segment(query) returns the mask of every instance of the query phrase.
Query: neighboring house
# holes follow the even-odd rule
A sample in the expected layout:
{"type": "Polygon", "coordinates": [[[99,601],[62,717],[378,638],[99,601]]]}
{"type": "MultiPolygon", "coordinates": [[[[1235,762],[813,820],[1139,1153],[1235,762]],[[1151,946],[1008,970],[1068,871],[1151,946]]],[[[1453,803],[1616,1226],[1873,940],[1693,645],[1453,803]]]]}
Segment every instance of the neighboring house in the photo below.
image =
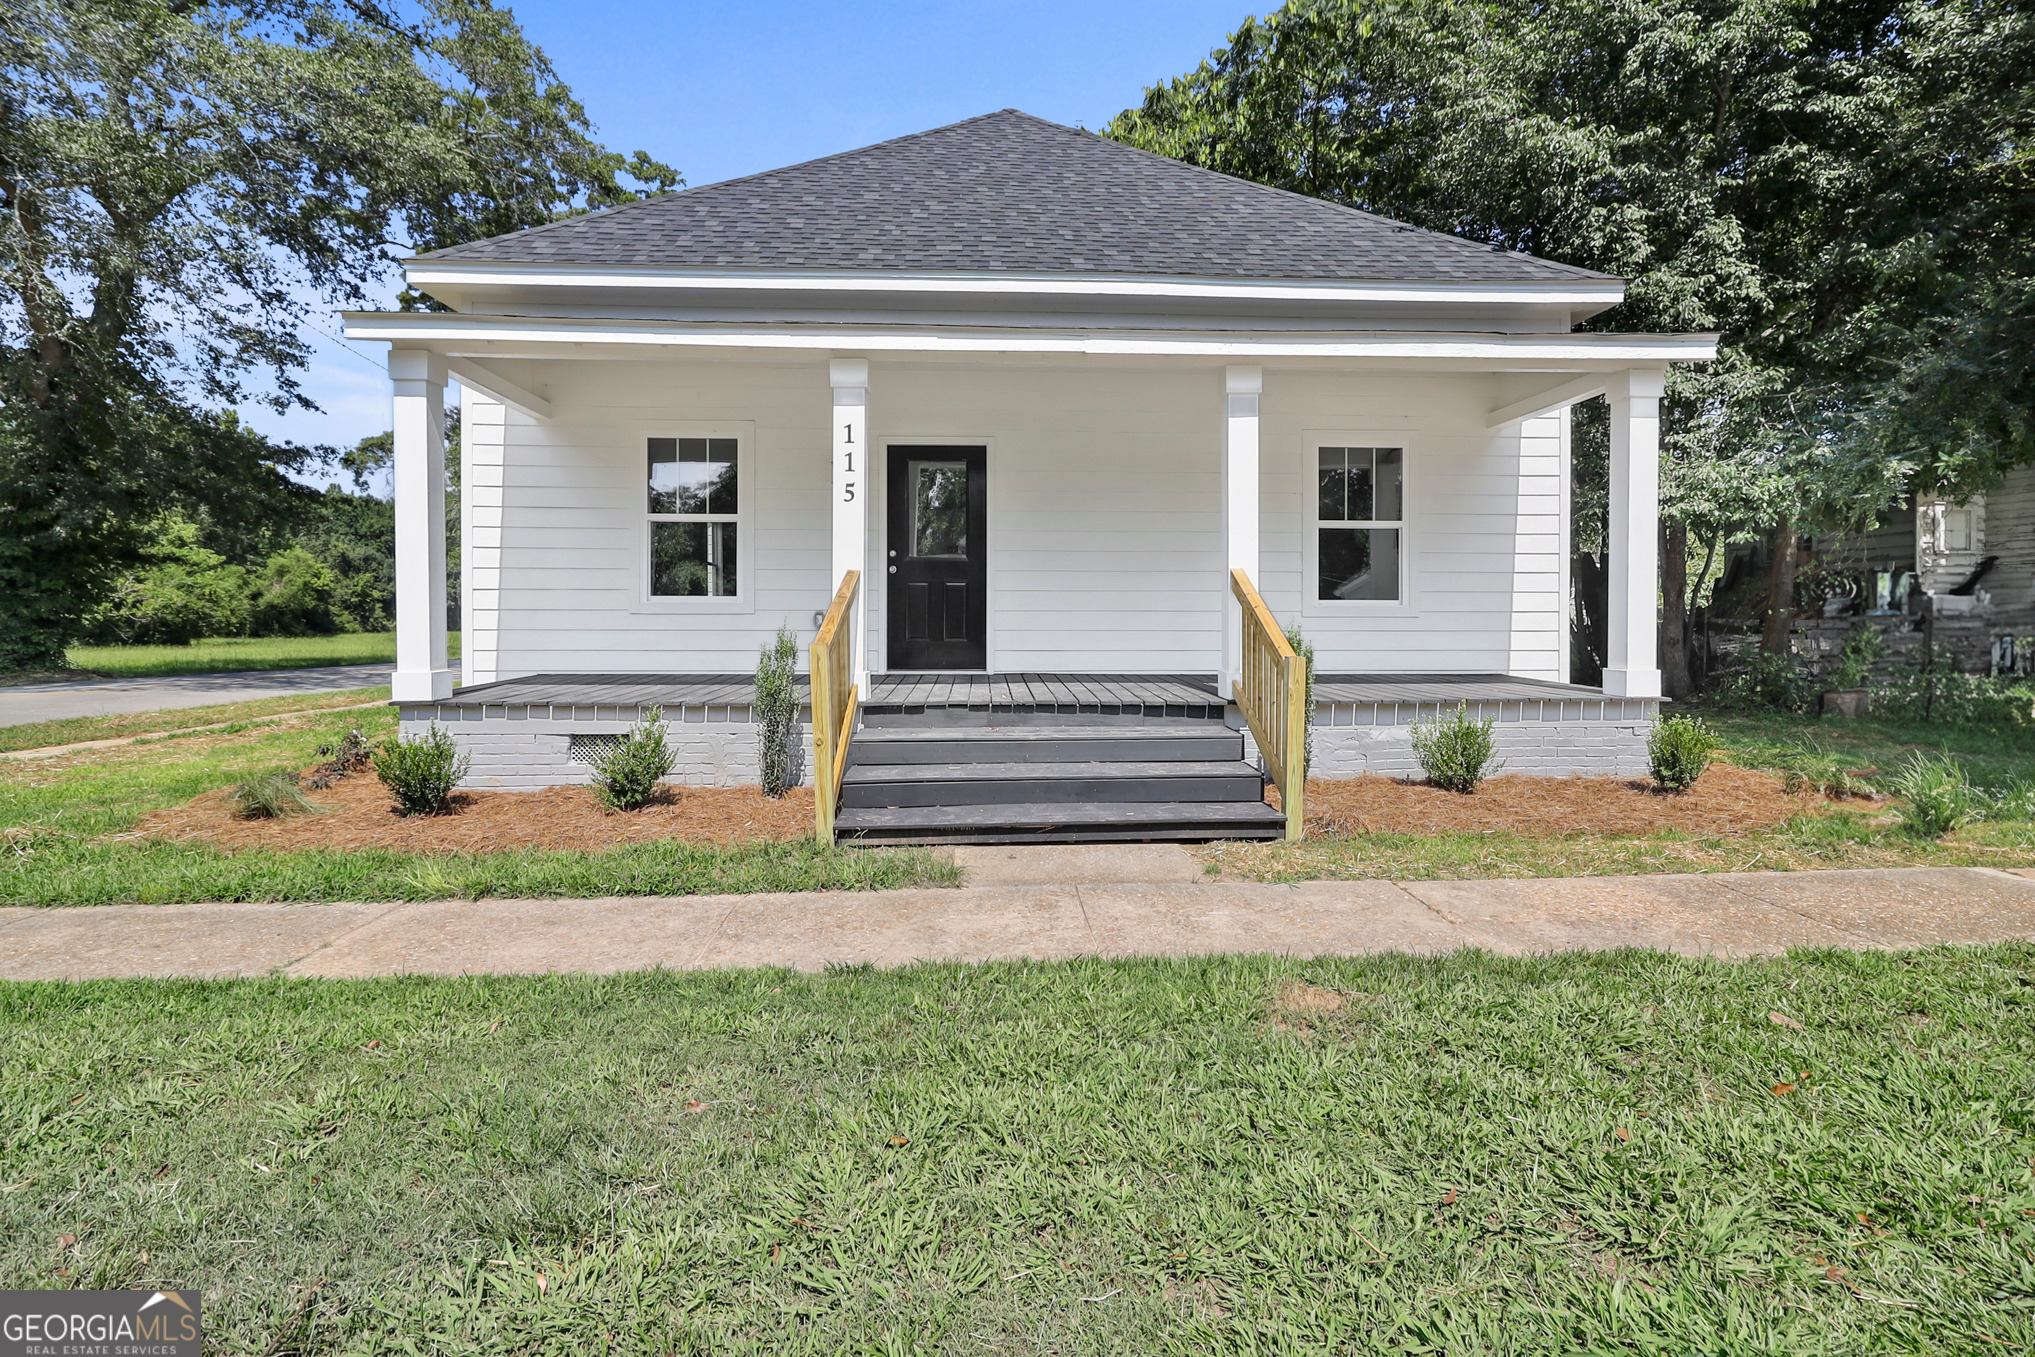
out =
{"type": "MultiPolygon", "coordinates": [[[[1240,732],[1278,710],[1276,628],[1299,626],[1317,656],[1315,776],[1413,770],[1407,723],[1463,703],[1495,720],[1512,772],[1636,772],[1660,690],[1655,646],[1657,405],[1667,364],[1714,357],[1715,336],[1579,333],[1575,325],[1621,300],[1622,281],[1230,178],[1008,110],[806,164],[644,201],[407,260],[407,282],[447,311],[347,314],[348,338],[388,342],[395,398],[399,621],[395,695],[406,731],[438,720],[475,754],[471,786],[532,787],[584,780],[587,751],[660,702],[689,782],[754,780],[749,675],[780,624],[809,639],[838,602],[844,673],[813,714],[824,735],[858,693],[839,829],[861,837],[1199,837],[1278,834],[1240,732]],[[1598,394],[1612,401],[1611,636],[1602,690],[1567,684],[1568,406],[1598,394]],[[449,379],[463,385],[463,670],[456,690],[444,640],[439,404],[449,379]]],[[[813,756],[823,783],[835,768],[824,739],[813,756]]],[[[1263,755],[1276,765],[1290,740],[1274,732],[1263,755]]]]}
{"type": "Polygon", "coordinates": [[[1795,641],[1797,651],[1826,661],[1837,653],[1861,616],[1887,635],[1889,668],[1912,662],[1925,645],[1950,658],[1965,672],[2035,672],[2035,466],[2013,469],[1992,492],[1960,502],[1925,496],[1888,512],[1881,523],[1867,532],[1816,537],[1808,543],[1816,579],[1827,592],[1820,609],[1800,620],[1795,641]]]}

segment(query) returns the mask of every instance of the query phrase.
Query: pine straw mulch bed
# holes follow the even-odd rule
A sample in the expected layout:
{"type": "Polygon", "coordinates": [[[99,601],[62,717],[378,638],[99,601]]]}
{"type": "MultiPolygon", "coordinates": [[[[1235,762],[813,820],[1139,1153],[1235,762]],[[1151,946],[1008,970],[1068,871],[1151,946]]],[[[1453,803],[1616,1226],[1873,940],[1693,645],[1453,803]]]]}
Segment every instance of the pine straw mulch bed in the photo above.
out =
{"type": "Polygon", "coordinates": [[[1814,790],[1791,791],[1773,774],[1717,763],[1685,794],[1666,794],[1644,778],[1498,776],[1467,795],[1374,775],[1345,780],[1309,780],[1306,791],[1308,833],[1391,833],[1411,835],[1502,830],[1535,837],[1577,833],[1643,836],[1666,828],[1696,834],[1729,835],[1770,828],[1829,804],[1814,790]]]}
{"type": "Polygon", "coordinates": [[[236,812],[230,788],[212,792],[142,819],[129,834],[237,849],[391,850],[426,854],[483,853],[518,849],[597,850],[623,844],[667,839],[699,843],[729,843],[796,839],[812,833],[813,805],[809,789],[794,789],[778,800],[767,799],[758,788],[667,787],[653,803],[635,812],[610,812],[587,787],[562,787],[530,792],[462,791],[453,794],[451,814],[409,817],[397,814],[388,792],[370,771],[342,779],[326,790],[306,792],[318,812],[275,819],[242,819],[236,812]]]}

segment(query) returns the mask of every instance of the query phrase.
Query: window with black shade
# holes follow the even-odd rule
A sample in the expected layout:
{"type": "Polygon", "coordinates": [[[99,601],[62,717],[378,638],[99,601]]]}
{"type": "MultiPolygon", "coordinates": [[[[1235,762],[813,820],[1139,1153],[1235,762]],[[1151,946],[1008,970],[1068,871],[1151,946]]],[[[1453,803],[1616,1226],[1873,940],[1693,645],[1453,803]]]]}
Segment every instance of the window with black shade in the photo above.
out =
{"type": "Polygon", "coordinates": [[[736,595],[739,510],[738,440],[731,437],[652,437],[647,440],[647,486],[650,527],[650,594],[662,597],[732,597],[736,595]]]}
{"type": "Polygon", "coordinates": [[[1317,598],[1324,601],[1401,601],[1405,449],[1397,447],[1322,446],[1317,449],[1317,598]]]}

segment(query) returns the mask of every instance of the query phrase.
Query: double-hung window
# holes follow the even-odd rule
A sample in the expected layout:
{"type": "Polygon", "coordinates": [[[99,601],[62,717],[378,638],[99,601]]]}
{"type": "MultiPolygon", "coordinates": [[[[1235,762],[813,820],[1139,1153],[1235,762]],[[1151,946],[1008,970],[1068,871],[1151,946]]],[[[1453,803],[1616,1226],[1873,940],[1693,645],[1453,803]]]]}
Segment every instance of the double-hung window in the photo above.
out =
{"type": "Polygon", "coordinates": [[[646,440],[649,531],[649,593],[656,597],[734,597],[738,591],[738,439],[731,437],[650,437],[646,440]]]}
{"type": "Polygon", "coordinates": [[[1316,597],[1322,601],[1403,601],[1405,448],[1386,446],[1319,446],[1316,450],[1317,476],[1316,515],[1316,597]]]}

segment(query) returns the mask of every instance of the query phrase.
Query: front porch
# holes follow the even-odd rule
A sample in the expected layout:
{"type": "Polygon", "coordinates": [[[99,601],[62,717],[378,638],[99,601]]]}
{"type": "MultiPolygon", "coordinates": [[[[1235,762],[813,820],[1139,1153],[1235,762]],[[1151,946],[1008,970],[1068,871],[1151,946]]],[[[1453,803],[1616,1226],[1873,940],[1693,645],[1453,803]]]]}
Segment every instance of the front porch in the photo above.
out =
{"type": "MultiPolygon", "coordinates": [[[[837,832],[845,842],[1199,839],[1279,836],[1284,820],[1264,802],[1265,762],[1235,704],[1222,699],[1214,675],[1019,673],[967,675],[875,674],[841,773],[837,832]]],[[[741,674],[571,674],[560,672],[463,687],[439,702],[400,704],[406,733],[440,722],[473,758],[468,786],[515,791],[588,781],[591,750],[661,707],[678,764],[672,778],[693,785],[738,785],[758,781],[758,739],[752,679],[741,674]]],[[[1596,688],[1510,676],[1321,674],[1316,680],[1314,777],[1419,776],[1409,727],[1463,704],[1473,716],[1493,719],[1499,753],[1512,773],[1562,774],[1580,765],[1630,774],[1644,770],[1644,728],[1658,706],[1655,700],[1608,698],[1596,688]]],[[[810,732],[803,728],[794,743],[804,781],[812,781],[810,732]]]]}

